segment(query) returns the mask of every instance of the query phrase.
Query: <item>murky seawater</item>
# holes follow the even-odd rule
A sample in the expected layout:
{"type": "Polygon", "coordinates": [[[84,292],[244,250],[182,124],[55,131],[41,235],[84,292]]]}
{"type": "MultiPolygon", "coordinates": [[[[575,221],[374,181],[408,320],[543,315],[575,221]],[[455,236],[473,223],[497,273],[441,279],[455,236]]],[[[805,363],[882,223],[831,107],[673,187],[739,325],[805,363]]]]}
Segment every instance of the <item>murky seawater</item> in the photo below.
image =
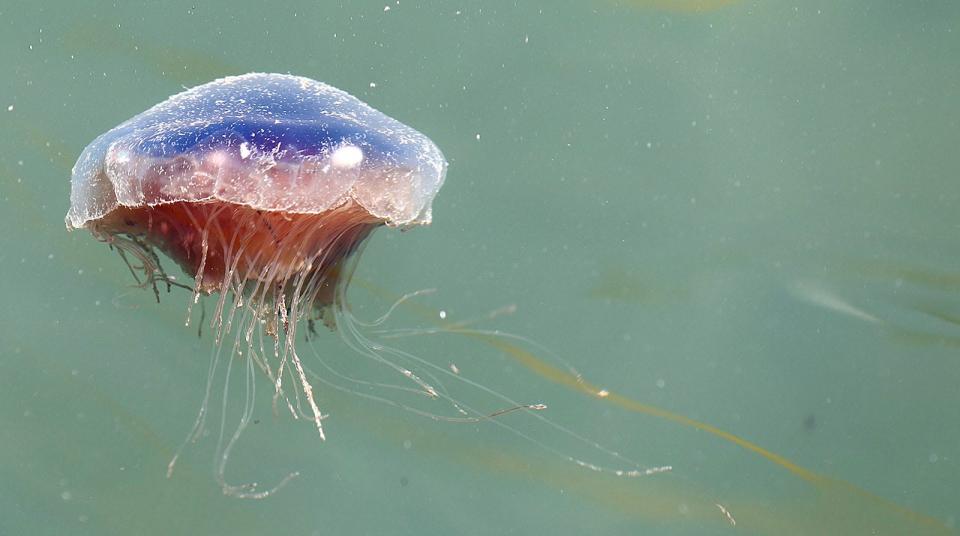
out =
{"type": "MultiPolygon", "coordinates": [[[[1,234],[0,392],[0,534],[342,534],[351,533],[450,534],[949,534],[955,531],[960,473],[960,270],[957,167],[960,10],[953,2],[736,2],[606,1],[484,4],[404,1],[398,2],[208,3],[53,3],[0,7],[1,234]],[[328,440],[320,443],[309,423],[272,410],[267,381],[259,385],[256,419],[230,458],[230,479],[270,483],[295,470],[301,474],[268,500],[246,501],[223,496],[212,475],[219,419],[181,457],[171,479],[166,466],[194,421],[204,390],[212,340],[183,325],[189,292],[154,295],[135,288],[124,263],[86,233],[64,231],[71,164],[97,134],[176,92],[217,77],[251,71],[293,72],[338,86],[433,138],[451,162],[448,178],[434,205],[434,225],[406,233],[380,229],[365,250],[351,296],[357,316],[374,319],[404,292],[436,288],[399,308],[385,328],[418,328],[417,334],[383,340],[523,403],[547,403],[543,413],[512,412],[484,424],[435,421],[350,393],[318,387],[328,440]],[[634,479],[595,472],[565,460],[564,455],[613,468],[672,466],[669,472],[634,479]],[[469,319],[471,328],[516,333],[540,343],[429,330],[469,319]],[[637,463],[636,467],[539,421],[539,415],[637,463]]],[[[400,384],[389,372],[355,355],[334,332],[302,344],[305,358],[359,378],[400,384]]],[[[450,392],[467,403],[502,409],[482,392],[451,379],[450,392]]],[[[228,396],[225,429],[232,431],[244,395],[238,386],[228,396]]]]}

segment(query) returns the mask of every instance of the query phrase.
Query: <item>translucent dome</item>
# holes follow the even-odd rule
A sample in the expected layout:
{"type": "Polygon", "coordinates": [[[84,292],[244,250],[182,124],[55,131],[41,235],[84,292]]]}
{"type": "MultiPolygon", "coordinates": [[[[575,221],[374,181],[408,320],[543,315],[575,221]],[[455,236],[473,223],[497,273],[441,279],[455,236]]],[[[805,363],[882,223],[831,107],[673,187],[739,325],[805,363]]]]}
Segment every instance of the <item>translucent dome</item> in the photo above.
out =
{"type": "Polygon", "coordinates": [[[101,135],[86,147],[72,170],[71,206],[66,217],[67,228],[82,228],[120,207],[150,207],[169,203],[219,201],[266,211],[318,214],[353,201],[383,223],[393,226],[425,224],[431,221],[431,203],[443,183],[447,165],[439,148],[428,137],[376,110],[342,90],[308,78],[289,75],[255,73],[221,79],[181,92],[101,135]]]}

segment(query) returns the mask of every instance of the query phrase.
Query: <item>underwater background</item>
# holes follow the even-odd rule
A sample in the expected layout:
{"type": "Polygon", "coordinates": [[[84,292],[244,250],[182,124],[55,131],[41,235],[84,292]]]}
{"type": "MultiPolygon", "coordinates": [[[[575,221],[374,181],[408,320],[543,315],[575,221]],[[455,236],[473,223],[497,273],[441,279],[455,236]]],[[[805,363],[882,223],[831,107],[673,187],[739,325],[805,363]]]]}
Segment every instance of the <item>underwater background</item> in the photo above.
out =
{"type": "MultiPolygon", "coordinates": [[[[957,171],[960,160],[960,4],[949,0],[849,1],[600,0],[511,2],[380,1],[285,2],[24,2],[0,4],[0,296],[0,534],[954,534],[960,507],[960,188],[957,171]],[[328,439],[322,443],[309,423],[271,410],[269,382],[259,378],[256,419],[231,456],[228,478],[269,484],[296,470],[300,475],[266,500],[225,498],[212,475],[218,418],[200,442],[186,446],[170,479],[166,466],[191,428],[205,388],[212,337],[184,324],[190,292],[137,290],[124,262],[85,232],[65,232],[71,165],[85,145],[100,133],[186,87],[249,71],[289,72],[333,84],[432,137],[451,164],[429,228],[377,230],[364,251],[350,296],[357,317],[375,319],[402,293],[436,289],[399,307],[387,325],[421,331],[384,340],[513,399],[549,406],[535,415],[514,412],[485,423],[435,421],[349,393],[317,387],[328,439]],[[589,470],[564,456],[615,468],[623,463],[603,447],[648,467],[672,466],[670,471],[632,479],[589,470]],[[528,340],[444,333],[443,322],[471,320],[470,328],[510,332],[528,340]],[[538,420],[539,415],[587,439],[586,443],[538,420]]],[[[349,349],[336,333],[323,329],[303,349],[304,361],[323,358],[357,377],[396,380],[349,349]]],[[[497,410],[476,388],[453,381],[452,395],[497,410]]],[[[226,429],[231,433],[243,398],[241,383],[228,394],[226,429]]]]}

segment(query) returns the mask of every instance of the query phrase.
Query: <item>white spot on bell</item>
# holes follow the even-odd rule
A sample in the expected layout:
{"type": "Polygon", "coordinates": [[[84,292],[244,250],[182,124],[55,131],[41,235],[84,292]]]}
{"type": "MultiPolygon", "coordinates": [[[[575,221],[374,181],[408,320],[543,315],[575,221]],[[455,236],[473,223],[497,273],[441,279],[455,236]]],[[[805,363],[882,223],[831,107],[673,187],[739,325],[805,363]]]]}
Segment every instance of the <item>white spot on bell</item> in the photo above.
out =
{"type": "Polygon", "coordinates": [[[364,156],[362,150],[358,147],[351,145],[342,145],[333,151],[330,158],[331,163],[335,168],[342,169],[350,169],[359,165],[363,160],[364,156]]]}

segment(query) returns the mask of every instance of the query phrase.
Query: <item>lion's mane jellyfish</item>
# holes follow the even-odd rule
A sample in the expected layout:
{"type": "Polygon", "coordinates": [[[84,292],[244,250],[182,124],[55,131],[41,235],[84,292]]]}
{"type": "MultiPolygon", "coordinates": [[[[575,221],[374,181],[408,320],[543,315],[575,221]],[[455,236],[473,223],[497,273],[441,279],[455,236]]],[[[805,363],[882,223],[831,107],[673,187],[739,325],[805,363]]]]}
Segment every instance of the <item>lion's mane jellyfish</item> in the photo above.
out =
{"type": "MultiPolygon", "coordinates": [[[[323,437],[322,415],[294,345],[297,324],[320,316],[329,326],[334,324],[334,310],[341,308],[359,246],[377,226],[408,227],[431,222],[431,203],[445,179],[446,163],[438,147],[421,133],[381,113],[343,91],[308,78],[277,74],[250,74],[221,79],[181,92],[99,136],[82,153],[72,171],[70,208],[65,220],[68,229],[84,228],[119,251],[131,267],[144,270],[144,285],[174,284],[160,266],[160,251],[194,277],[194,303],[202,295],[219,294],[213,325],[217,340],[216,356],[226,334],[235,333],[234,352],[243,353],[274,382],[279,396],[283,377],[294,379],[295,403],[282,394],[292,412],[302,397],[310,406],[304,411],[323,437]]],[[[193,433],[199,432],[207,406],[205,401],[193,433]]],[[[224,463],[231,445],[221,450],[224,463]]]]}
{"type": "MultiPolygon", "coordinates": [[[[216,306],[210,322],[215,337],[204,399],[191,432],[168,465],[169,476],[183,447],[203,436],[215,379],[225,369],[214,468],[215,476],[227,495],[255,498],[267,496],[292,477],[293,473],[265,491],[254,484],[228,485],[224,472],[233,446],[252,419],[258,369],[272,382],[274,408],[286,407],[293,417],[309,419],[324,437],[323,415],[312,381],[439,420],[473,423],[491,421],[579,467],[624,476],[639,476],[670,470],[666,467],[644,468],[626,457],[539,415],[545,404],[520,403],[463,374],[453,365],[445,367],[368,337],[368,328],[381,337],[447,333],[469,336],[519,360],[536,373],[566,385],[584,386],[512,343],[536,344],[506,332],[471,329],[467,320],[432,329],[383,330],[379,327],[401,301],[420,293],[404,295],[378,320],[366,324],[353,317],[346,304],[346,290],[363,242],[378,226],[408,227],[430,223],[432,201],[445,179],[446,163],[440,150],[424,135],[375,110],[341,90],[307,78],[275,74],[251,74],[220,79],[176,95],[99,136],[82,153],[72,171],[71,205],[66,217],[67,229],[84,228],[119,252],[142,287],[152,287],[159,299],[159,287],[186,287],[193,291],[191,306],[202,296],[215,295],[216,306]],[[319,319],[339,333],[347,347],[394,372],[413,385],[399,385],[346,375],[330,365],[313,346],[315,362],[327,375],[316,374],[296,353],[297,328],[319,319]],[[524,409],[538,422],[629,468],[612,469],[578,459],[497,418],[524,409]],[[234,434],[225,434],[227,398],[234,363],[243,363],[245,399],[234,434]],[[463,387],[494,407],[472,407],[472,402],[454,398],[443,381],[463,387]],[[195,282],[184,286],[161,267],[161,254],[175,261],[195,282]],[[404,402],[407,397],[444,401],[447,415],[404,402]]],[[[500,309],[478,320],[498,315],[500,309]]]]}

